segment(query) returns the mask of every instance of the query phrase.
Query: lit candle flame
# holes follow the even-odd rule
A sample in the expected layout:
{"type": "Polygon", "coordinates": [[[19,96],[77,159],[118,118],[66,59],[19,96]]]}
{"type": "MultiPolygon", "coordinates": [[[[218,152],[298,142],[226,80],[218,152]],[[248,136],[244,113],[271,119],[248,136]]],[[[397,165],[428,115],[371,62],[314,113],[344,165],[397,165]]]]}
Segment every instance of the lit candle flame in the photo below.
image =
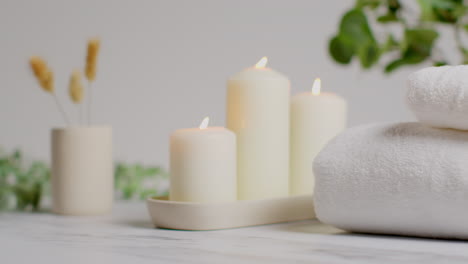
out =
{"type": "Polygon", "coordinates": [[[320,78],[316,78],[314,81],[312,88],[312,94],[315,95],[320,95],[321,89],[321,80],[320,78]]]}
{"type": "Polygon", "coordinates": [[[201,129],[206,129],[208,127],[209,121],[209,117],[205,117],[202,121],[199,127],[201,129]]]}
{"type": "Polygon", "coordinates": [[[259,60],[255,66],[255,68],[260,69],[261,69],[265,68],[268,61],[268,59],[265,55],[265,57],[263,57],[259,60]]]}

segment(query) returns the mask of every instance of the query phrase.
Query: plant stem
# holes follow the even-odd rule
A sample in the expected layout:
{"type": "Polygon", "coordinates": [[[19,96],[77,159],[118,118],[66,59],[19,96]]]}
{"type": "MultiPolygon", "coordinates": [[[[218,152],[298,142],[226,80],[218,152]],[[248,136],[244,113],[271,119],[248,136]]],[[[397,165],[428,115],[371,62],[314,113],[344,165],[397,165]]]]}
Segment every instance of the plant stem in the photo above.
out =
{"type": "Polygon", "coordinates": [[[83,125],[83,108],[84,108],[82,104],[78,104],[77,106],[79,117],[79,125],[83,125]]]}
{"type": "Polygon", "coordinates": [[[92,96],[92,83],[90,80],[88,83],[88,102],[87,107],[88,105],[87,114],[87,122],[88,126],[90,126],[92,121],[91,118],[91,114],[92,96]]]}
{"type": "Polygon", "coordinates": [[[70,122],[67,115],[66,114],[66,113],[63,108],[59,100],[58,99],[57,95],[54,93],[53,92],[53,96],[58,107],[68,127],[70,124],[70,122]]]}

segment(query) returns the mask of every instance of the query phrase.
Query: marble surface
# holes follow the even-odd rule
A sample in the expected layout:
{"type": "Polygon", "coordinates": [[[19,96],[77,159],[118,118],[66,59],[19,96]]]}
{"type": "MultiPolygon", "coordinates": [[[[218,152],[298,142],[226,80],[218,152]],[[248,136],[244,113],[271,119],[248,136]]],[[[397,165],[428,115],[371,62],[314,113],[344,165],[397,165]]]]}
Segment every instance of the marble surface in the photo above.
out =
{"type": "Polygon", "coordinates": [[[314,220],[217,231],[179,231],[156,229],[152,227],[144,203],[120,203],[115,206],[113,215],[102,217],[66,217],[43,213],[0,213],[0,263],[97,263],[101,264],[110,263],[253,263],[414,263],[468,263],[468,242],[458,241],[352,234],[321,224],[314,220]]]}

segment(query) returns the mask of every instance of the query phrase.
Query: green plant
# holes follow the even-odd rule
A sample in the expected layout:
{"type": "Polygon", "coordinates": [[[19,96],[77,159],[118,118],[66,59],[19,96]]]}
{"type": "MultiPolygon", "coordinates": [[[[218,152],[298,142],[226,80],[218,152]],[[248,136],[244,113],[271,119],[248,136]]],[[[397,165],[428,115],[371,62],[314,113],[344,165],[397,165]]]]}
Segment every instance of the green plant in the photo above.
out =
{"type": "Polygon", "coordinates": [[[115,168],[115,186],[118,196],[125,200],[134,199],[145,199],[150,196],[164,196],[168,194],[167,188],[168,182],[168,173],[160,167],[145,167],[139,164],[134,164],[118,163],[115,168]]]}
{"type": "Polygon", "coordinates": [[[50,177],[50,171],[45,163],[37,161],[31,163],[28,167],[23,160],[21,152],[17,150],[12,153],[12,154],[0,153],[0,210],[6,210],[15,208],[18,210],[38,210],[46,185],[50,177]]]}
{"type": "Polygon", "coordinates": [[[434,65],[438,66],[448,64],[449,60],[440,48],[435,45],[440,35],[440,31],[448,28],[452,30],[457,49],[462,58],[461,63],[468,64],[468,50],[462,41],[462,35],[468,31],[468,23],[465,16],[468,10],[468,6],[464,4],[462,0],[426,0],[408,1],[404,4],[398,0],[356,0],[352,9],[348,10],[341,19],[337,34],[330,39],[329,46],[329,53],[334,60],[341,64],[349,64],[355,56],[364,70],[379,65],[379,62],[384,61],[384,72],[389,73],[403,66],[413,65],[429,61],[434,65]],[[374,29],[382,36],[378,39],[374,33],[374,29]],[[409,6],[412,2],[416,6],[409,6]]]}
{"type": "MultiPolygon", "coordinates": [[[[24,160],[21,151],[17,150],[10,154],[0,152],[0,211],[5,210],[39,210],[42,198],[50,194],[49,190],[50,169],[48,165],[40,161],[32,161],[29,166],[24,160]]],[[[119,162],[115,166],[115,187],[117,198],[126,200],[131,199],[138,199],[143,200],[150,196],[164,196],[168,194],[168,173],[161,167],[144,166],[139,164],[130,164],[119,162]]]]}

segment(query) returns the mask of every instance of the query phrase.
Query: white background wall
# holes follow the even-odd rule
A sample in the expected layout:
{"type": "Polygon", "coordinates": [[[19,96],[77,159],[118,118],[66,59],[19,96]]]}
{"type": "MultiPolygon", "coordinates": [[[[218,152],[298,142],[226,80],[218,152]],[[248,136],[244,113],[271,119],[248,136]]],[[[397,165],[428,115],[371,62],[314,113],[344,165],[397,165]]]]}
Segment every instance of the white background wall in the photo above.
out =
{"type": "Polygon", "coordinates": [[[151,0],[144,1],[88,0],[70,1],[54,0],[28,1],[0,0],[0,145],[8,150],[19,147],[32,157],[48,160],[50,128],[64,125],[51,97],[39,88],[28,67],[28,56],[36,54],[44,56],[56,73],[57,92],[71,114],[75,119],[77,111],[68,100],[67,89],[69,74],[73,68],[83,68],[87,37],[100,36],[102,40],[98,76],[94,86],[94,119],[96,123],[111,124],[114,128],[115,159],[168,166],[168,135],[176,128],[197,126],[205,115],[212,116],[213,125],[225,125],[225,83],[228,76],[255,63],[261,57],[267,55],[270,60],[269,65],[291,77],[292,94],[310,89],[314,77],[321,77],[324,90],[338,93],[350,101],[349,126],[372,122],[411,120],[411,115],[406,109],[402,100],[404,92],[405,78],[413,69],[399,71],[391,76],[382,75],[380,69],[363,72],[355,64],[351,67],[336,66],[327,53],[327,41],[335,31],[341,15],[354,1],[173,1],[151,0]]]}

